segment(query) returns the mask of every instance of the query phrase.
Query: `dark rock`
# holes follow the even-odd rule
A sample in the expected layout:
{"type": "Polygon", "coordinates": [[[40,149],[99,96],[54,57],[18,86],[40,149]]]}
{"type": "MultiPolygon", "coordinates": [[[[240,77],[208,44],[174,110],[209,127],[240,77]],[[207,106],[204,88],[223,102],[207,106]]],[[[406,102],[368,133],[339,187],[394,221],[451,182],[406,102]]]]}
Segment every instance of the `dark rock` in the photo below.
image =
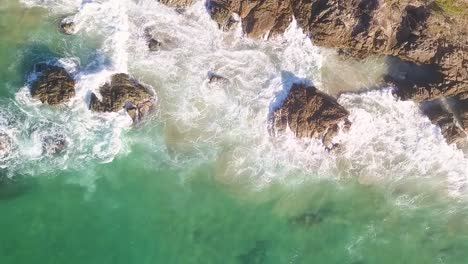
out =
{"type": "Polygon", "coordinates": [[[273,133],[277,134],[285,131],[289,128],[297,137],[303,138],[305,137],[321,139],[325,146],[332,144],[332,138],[340,131],[339,123],[348,122],[346,126],[350,127],[350,123],[347,119],[349,115],[348,111],[344,108],[333,98],[319,91],[314,87],[307,87],[302,84],[294,84],[290,91],[288,96],[282,106],[274,112],[273,123],[273,133]]]}
{"type": "Polygon", "coordinates": [[[229,79],[227,79],[227,78],[217,74],[210,71],[209,73],[208,71],[208,82],[211,83],[222,83],[227,84],[229,83],[229,79]]]}
{"type": "Polygon", "coordinates": [[[46,136],[42,138],[42,145],[43,153],[49,155],[56,155],[61,153],[64,152],[68,145],[67,141],[63,135],[55,135],[51,136],[46,136]]]}
{"type": "Polygon", "coordinates": [[[135,80],[128,75],[123,73],[118,74],[114,74],[111,78],[111,81],[100,87],[100,94],[103,100],[99,100],[97,96],[93,93],[91,96],[90,107],[91,110],[97,112],[116,112],[122,109],[125,109],[135,122],[141,121],[143,117],[147,115],[154,109],[155,101],[155,97],[153,92],[150,88],[146,87],[135,80]]]}
{"type": "Polygon", "coordinates": [[[0,132],[0,159],[4,159],[8,157],[11,153],[13,142],[11,138],[7,134],[0,132]]]}
{"type": "Polygon", "coordinates": [[[151,51],[159,51],[161,47],[162,43],[155,39],[152,38],[148,40],[148,49],[151,51]]]}
{"type": "Polygon", "coordinates": [[[323,217],[319,214],[321,213],[305,213],[293,219],[293,223],[297,225],[304,226],[311,226],[316,225],[322,223],[323,219],[323,217]]]}
{"type": "Polygon", "coordinates": [[[151,30],[147,28],[146,30],[145,28],[145,37],[148,47],[149,50],[152,51],[158,51],[161,49],[162,43],[158,40],[153,37],[150,31],[151,30]]]}
{"type": "Polygon", "coordinates": [[[454,98],[450,100],[425,102],[421,104],[421,108],[424,114],[428,116],[432,123],[440,127],[442,134],[445,138],[448,144],[455,144],[460,147],[464,144],[466,144],[468,129],[468,101],[460,101],[454,98]]]}
{"type": "Polygon", "coordinates": [[[280,34],[287,28],[292,20],[292,13],[290,0],[283,1],[273,0],[252,1],[230,0],[214,0],[209,1],[208,8],[213,19],[224,29],[230,29],[235,22],[232,16],[233,12],[239,15],[242,20],[242,27],[245,34],[250,37],[258,38],[280,34]]]}
{"type": "Polygon", "coordinates": [[[71,98],[75,96],[75,81],[64,68],[50,65],[40,64],[35,69],[39,71],[40,77],[34,81],[31,87],[31,93],[33,97],[39,99],[42,103],[52,105],[56,105],[68,102],[71,98]]]}
{"type": "Polygon", "coordinates": [[[60,24],[60,26],[61,32],[67,35],[72,35],[76,33],[76,27],[74,22],[73,21],[63,20],[60,24]]]}

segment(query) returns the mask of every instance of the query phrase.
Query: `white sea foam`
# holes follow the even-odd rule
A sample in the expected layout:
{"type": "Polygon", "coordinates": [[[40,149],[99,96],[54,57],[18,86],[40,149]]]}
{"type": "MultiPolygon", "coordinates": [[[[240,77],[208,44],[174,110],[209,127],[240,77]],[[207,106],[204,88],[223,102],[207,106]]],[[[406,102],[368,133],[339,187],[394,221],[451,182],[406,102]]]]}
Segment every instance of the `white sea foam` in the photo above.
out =
{"type": "MultiPolygon", "coordinates": [[[[222,33],[210,18],[201,0],[181,14],[152,0],[131,1],[127,0],[115,1],[85,1],[76,6],[74,1],[68,1],[78,12],[73,18],[82,36],[97,36],[103,43],[98,53],[103,54],[98,71],[76,71],[75,76],[78,81],[77,95],[66,114],[61,113],[65,130],[70,129],[70,119],[78,125],[67,136],[79,150],[72,156],[84,159],[93,158],[107,162],[121,150],[121,130],[129,124],[124,114],[94,115],[87,110],[85,102],[88,94],[108,79],[111,74],[118,71],[127,71],[156,88],[161,104],[160,122],[164,125],[163,136],[165,147],[153,151],[166,152],[177,165],[214,161],[219,180],[234,181],[247,178],[259,188],[273,181],[295,184],[314,178],[340,179],[358,178],[362,184],[383,184],[398,192],[418,180],[453,195],[463,195],[468,173],[468,162],[461,151],[446,144],[439,130],[422,115],[414,103],[397,101],[388,89],[357,94],[343,94],[338,101],[351,112],[352,128],[349,133],[339,135],[336,140],[342,144],[342,152],[328,154],[317,140],[298,139],[289,133],[273,139],[268,132],[268,118],[273,108],[279,104],[293,82],[308,80],[326,92],[336,93],[324,87],[324,73],[330,53],[315,47],[293,21],[283,37],[270,42],[256,41],[244,38],[239,27],[234,32],[222,33]],[[150,52],[147,48],[145,29],[163,43],[160,52],[150,52]],[[228,78],[229,83],[210,83],[205,79],[209,71],[228,78]]],[[[41,1],[23,0],[30,5],[42,5],[55,9],[66,1],[41,1]]],[[[153,147],[161,142],[154,139],[154,134],[138,138],[153,147]]],[[[27,102],[28,110],[38,115],[37,105],[27,102]]],[[[333,72],[338,80],[348,77],[350,72],[343,73],[333,72]]]]}

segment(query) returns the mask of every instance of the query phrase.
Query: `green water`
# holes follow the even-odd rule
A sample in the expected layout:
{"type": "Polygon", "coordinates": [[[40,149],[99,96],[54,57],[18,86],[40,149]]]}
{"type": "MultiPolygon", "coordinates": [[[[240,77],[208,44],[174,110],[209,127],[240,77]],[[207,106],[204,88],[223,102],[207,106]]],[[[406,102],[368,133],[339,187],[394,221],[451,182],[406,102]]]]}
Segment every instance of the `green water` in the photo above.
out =
{"type": "MultiPolygon", "coordinates": [[[[120,154],[110,163],[91,162],[77,169],[53,168],[44,173],[14,175],[12,179],[2,178],[0,185],[0,264],[45,263],[139,263],[347,263],[351,264],[378,263],[468,263],[468,208],[465,203],[437,193],[401,190],[384,186],[363,185],[352,179],[335,180],[317,179],[313,177],[299,185],[274,183],[258,191],[246,182],[220,180],[219,172],[214,159],[208,158],[202,162],[176,164],[160,151],[154,151],[154,145],[159,145],[164,124],[154,123],[124,132],[123,136],[129,150],[120,154]],[[399,203],[403,198],[413,202],[399,203]]],[[[34,63],[50,57],[73,54],[86,61],[90,47],[81,47],[79,37],[70,37],[64,47],[63,38],[56,30],[56,17],[50,16],[44,9],[24,9],[15,1],[3,1],[0,5],[0,93],[4,100],[14,100],[15,94],[25,82],[25,75],[34,63]]],[[[7,175],[8,167],[1,172],[7,175]]]]}

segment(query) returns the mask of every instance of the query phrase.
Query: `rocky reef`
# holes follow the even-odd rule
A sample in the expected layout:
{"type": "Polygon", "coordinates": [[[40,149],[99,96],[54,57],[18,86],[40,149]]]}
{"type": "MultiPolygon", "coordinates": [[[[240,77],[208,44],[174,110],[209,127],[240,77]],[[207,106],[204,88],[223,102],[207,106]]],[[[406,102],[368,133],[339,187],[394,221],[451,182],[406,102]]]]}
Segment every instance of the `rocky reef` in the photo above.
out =
{"type": "Polygon", "coordinates": [[[61,67],[44,64],[36,65],[36,73],[40,75],[31,85],[31,94],[34,98],[39,99],[42,103],[52,105],[57,105],[65,103],[75,96],[75,81],[65,69],[61,67]]]}
{"type": "Polygon", "coordinates": [[[110,82],[106,83],[100,87],[99,91],[101,99],[99,99],[97,95],[92,93],[89,107],[92,111],[99,112],[117,112],[123,109],[130,115],[134,122],[137,122],[141,120],[151,112],[154,108],[156,100],[153,91],[132,78],[128,74],[122,73],[112,75],[110,82]]]}
{"type": "Polygon", "coordinates": [[[274,112],[272,129],[274,134],[282,133],[289,129],[293,133],[298,137],[302,138],[307,137],[320,139],[326,147],[333,147],[333,139],[340,129],[340,125],[347,130],[351,124],[347,119],[349,115],[348,111],[343,107],[333,98],[319,91],[314,86],[307,86],[303,84],[294,84],[291,88],[287,97],[283,104],[274,112]]]}

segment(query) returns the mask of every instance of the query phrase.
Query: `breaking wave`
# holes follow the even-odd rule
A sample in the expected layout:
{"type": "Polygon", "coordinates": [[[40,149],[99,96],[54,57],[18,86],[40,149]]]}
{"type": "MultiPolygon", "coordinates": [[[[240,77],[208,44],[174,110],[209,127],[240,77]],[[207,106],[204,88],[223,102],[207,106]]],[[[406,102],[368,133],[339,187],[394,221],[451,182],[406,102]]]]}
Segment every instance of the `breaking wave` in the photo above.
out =
{"type": "Polygon", "coordinates": [[[86,98],[90,91],[94,91],[115,72],[128,72],[155,88],[160,100],[160,113],[156,122],[163,128],[160,135],[147,134],[134,140],[153,146],[154,141],[165,146],[153,149],[177,165],[201,162],[212,162],[221,181],[233,181],[247,179],[259,188],[273,182],[281,182],[294,185],[310,179],[357,179],[363,184],[383,184],[398,191],[408,185],[416,186],[418,181],[454,196],[463,196],[468,172],[468,162],[462,151],[446,144],[438,128],[421,114],[415,103],[398,101],[392,96],[390,88],[356,93],[345,93],[358,87],[365,90],[372,85],[375,76],[382,72],[383,62],[370,60],[365,68],[356,70],[364,79],[351,79],[354,64],[340,65],[345,71],[332,69],[338,65],[333,52],[315,47],[293,21],[283,37],[269,42],[251,40],[243,37],[240,29],[227,33],[221,32],[209,16],[202,1],[180,13],[151,0],[131,1],[65,1],[22,0],[28,6],[40,6],[48,8],[58,16],[75,12],[69,19],[75,21],[78,36],[84,39],[99,40],[98,57],[87,65],[81,66],[71,59],[58,61],[67,66],[78,81],[77,98],[65,108],[56,110],[41,106],[29,97],[26,86],[19,92],[16,101],[1,109],[1,124],[15,140],[18,149],[5,166],[26,168],[30,162],[46,163],[47,167],[62,168],[88,160],[109,161],[122,150],[122,131],[129,126],[130,119],[123,113],[96,116],[86,109],[86,98]],[[336,152],[328,154],[317,140],[296,139],[293,135],[288,134],[272,139],[267,132],[269,114],[274,104],[280,102],[293,82],[298,80],[308,80],[325,92],[336,94],[343,93],[338,101],[351,112],[352,129],[346,134],[339,134],[336,140],[343,146],[336,152]],[[40,154],[40,137],[61,132],[71,144],[64,157],[52,158],[40,154]],[[147,32],[163,43],[159,51],[153,53],[147,49],[147,32]],[[208,83],[207,72],[213,72],[227,78],[228,82],[208,83]],[[11,108],[17,109],[19,114],[11,118],[11,108]],[[339,80],[348,80],[340,90],[339,80]],[[330,83],[334,83],[333,88],[327,88],[330,83]]]}

